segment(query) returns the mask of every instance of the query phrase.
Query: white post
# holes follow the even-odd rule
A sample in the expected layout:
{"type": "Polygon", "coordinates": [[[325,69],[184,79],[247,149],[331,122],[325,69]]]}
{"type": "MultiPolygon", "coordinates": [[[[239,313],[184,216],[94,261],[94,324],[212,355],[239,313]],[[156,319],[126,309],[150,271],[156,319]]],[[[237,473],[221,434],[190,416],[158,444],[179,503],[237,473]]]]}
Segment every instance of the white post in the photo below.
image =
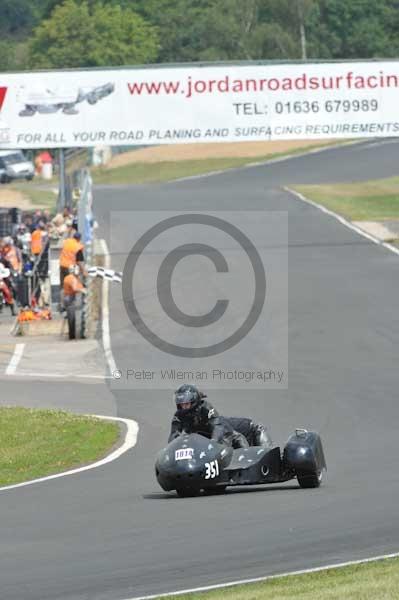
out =
{"type": "Polygon", "coordinates": [[[302,60],[307,60],[307,48],[306,33],[304,19],[305,19],[305,15],[304,0],[297,0],[297,5],[299,21],[300,36],[301,48],[301,56],[302,60]]]}

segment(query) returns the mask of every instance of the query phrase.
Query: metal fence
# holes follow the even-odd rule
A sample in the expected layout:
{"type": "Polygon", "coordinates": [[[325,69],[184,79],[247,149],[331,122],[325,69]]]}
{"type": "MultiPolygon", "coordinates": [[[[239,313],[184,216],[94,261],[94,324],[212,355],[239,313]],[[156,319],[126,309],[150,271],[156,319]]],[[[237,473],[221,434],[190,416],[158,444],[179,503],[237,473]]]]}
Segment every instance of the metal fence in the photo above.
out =
{"type": "Polygon", "coordinates": [[[17,208],[0,208],[0,238],[14,235],[17,226],[21,223],[22,211],[17,208]]]}
{"type": "MultiPolygon", "coordinates": [[[[85,262],[87,267],[92,266],[93,257],[94,235],[94,221],[92,209],[93,201],[93,183],[89,169],[83,169],[79,172],[78,185],[80,192],[80,197],[78,203],[78,229],[82,236],[82,241],[85,247],[85,262]]],[[[88,333],[91,305],[92,307],[92,287],[88,281],[84,281],[87,289],[87,294],[83,296],[81,306],[78,310],[77,319],[78,326],[80,333],[79,337],[85,338],[88,333]]]]}
{"type": "MultiPolygon", "coordinates": [[[[93,254],[94,234],[92,206],[93,198],[92,189],[93,185],[91,176],[88,168],[75,171],[70,177],[75,197],[77,200],[77,213],[78,229],[81,234],[84,246],[85,262],[87,267],[92,266],[93,254]]],[[[88,334],[88,326],[90,318],[90,313],[92,301],[92,287],[89,281],[83,281],[88,291],[86,295],[76,298],[76,313],[75,317],[76,333],[76,338],[85,338],[88,334]]],[[[57,242],[52,244],[50,249],[51,255],[50,259],[51,269],[51,293],[53,310],[57,310],[60,300],[59,257],[62,245],[62,239],[57,242]]]]}
{"type": "Polygon", "coordinates": [[[61,212],[65,207],[71,209],[73,206],[74,194],[74,190],[80,189],[79,179],[79,175],[81,171],[76,165],[78,163],[84,163],[86,166],[88,159],[88,151],[84,148],[70,148],[68,149],[60,149],[58,152],[58,161],[55,162],[54,171],[59,177],[59,191],[57,201],[57,212],[61,212]],[[71,170],[75,164],[75,170],[71,170]]]}

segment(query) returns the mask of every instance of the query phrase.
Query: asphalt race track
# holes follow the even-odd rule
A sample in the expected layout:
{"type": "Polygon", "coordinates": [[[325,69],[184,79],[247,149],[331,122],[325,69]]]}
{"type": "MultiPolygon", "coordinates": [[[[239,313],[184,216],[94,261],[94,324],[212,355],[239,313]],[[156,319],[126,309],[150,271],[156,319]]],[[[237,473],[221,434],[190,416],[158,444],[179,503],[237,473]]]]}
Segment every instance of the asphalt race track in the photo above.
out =
{"type": "MultiPolygon", "coordinates": [[[[2,393],[23,397],[33,404],[66,405],[71,394],[75,409],[81,396],[84,410],[109,407],[110,414],[137,419],[140,429],[137,447],[108,466],[74,476],[0,494],[0,596],[2,600],[118,600],[272,574],[399,551],[399,473],[397,465],[399,450],[398,358],[399,336],[399,257],[346,228],[331,217],[289,195],[281,187],[294,183],[362,180],[398,175],[399,141],[366,142],[273,164],[159,186],[98,188],[95,195],[96,213],[105,236],[109,236],[109,210],[174,208],[180,210],[240,209],[244,205],[251,209],[287,210],[289,215],[289,389],[264,393],[215,392],[211,397],[222,413],[246,414],[269,424],[273,438],[283,444],[295,426],[304,425],[321,431],[329,470],[325,484],[318,490],[300,490],[295,482],[280,486],[230,491],[223,497],[178,499],[159,490],[153,474],[154,456],[167,437],[173,407],[171,393],[115,391],[115,386],[72,384],[58,396],[55,384],[1,382],[2,393]]],[[[135,335],[123,309],[120,287],[111,287],[111,335],[116,364],[134,366],[135,335]]],[[[125,255],[113,255],[112,266],[122,269],[125,255]]]]}

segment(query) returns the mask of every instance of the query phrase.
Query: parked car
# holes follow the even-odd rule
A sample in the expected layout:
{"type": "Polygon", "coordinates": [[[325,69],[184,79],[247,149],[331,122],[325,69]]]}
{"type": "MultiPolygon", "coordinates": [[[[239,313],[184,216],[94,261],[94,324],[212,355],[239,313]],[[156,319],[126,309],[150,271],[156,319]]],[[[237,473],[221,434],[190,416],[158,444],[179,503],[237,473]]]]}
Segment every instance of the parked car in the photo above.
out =
{"type": "Polygon", "coordinates": [[[0,151],[0,183],[6,183],[18,179],[25,179],[29,181],[33,179],[34,175],[34,166],[32,162],[25,157],[22,151],[18,150],[10,150],[6,151],[0,151]]]}

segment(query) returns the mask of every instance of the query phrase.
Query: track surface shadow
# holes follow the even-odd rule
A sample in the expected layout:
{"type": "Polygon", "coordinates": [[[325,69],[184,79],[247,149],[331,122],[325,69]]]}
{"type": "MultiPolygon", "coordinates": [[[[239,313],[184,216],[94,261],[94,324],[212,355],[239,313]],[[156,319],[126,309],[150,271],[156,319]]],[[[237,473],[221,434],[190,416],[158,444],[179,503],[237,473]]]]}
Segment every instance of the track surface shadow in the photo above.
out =
{"type": "MultiPolygon", "coordinates": [[[[191,497],[191,499],[200,498],[216,498],[231,497],[238,494],[251,494],[269,492],[269,493],[281,491],[290,491],[288,490],[305,491],[297,485],[279,486],[270,485],[272,486],[244,486],[240,489],[232,487],[227,489],[223,494],[206,494],[202,492],[196,496],[191,497]]],[[[142,494],[142,498],[148,500],[171,500],[169,499],[182,500],[176,494],[174,491],[171,492],[142,494]]],[[[190,496],[189,498],[184,498],[184,500],[190,500],[190,496]]]]}

